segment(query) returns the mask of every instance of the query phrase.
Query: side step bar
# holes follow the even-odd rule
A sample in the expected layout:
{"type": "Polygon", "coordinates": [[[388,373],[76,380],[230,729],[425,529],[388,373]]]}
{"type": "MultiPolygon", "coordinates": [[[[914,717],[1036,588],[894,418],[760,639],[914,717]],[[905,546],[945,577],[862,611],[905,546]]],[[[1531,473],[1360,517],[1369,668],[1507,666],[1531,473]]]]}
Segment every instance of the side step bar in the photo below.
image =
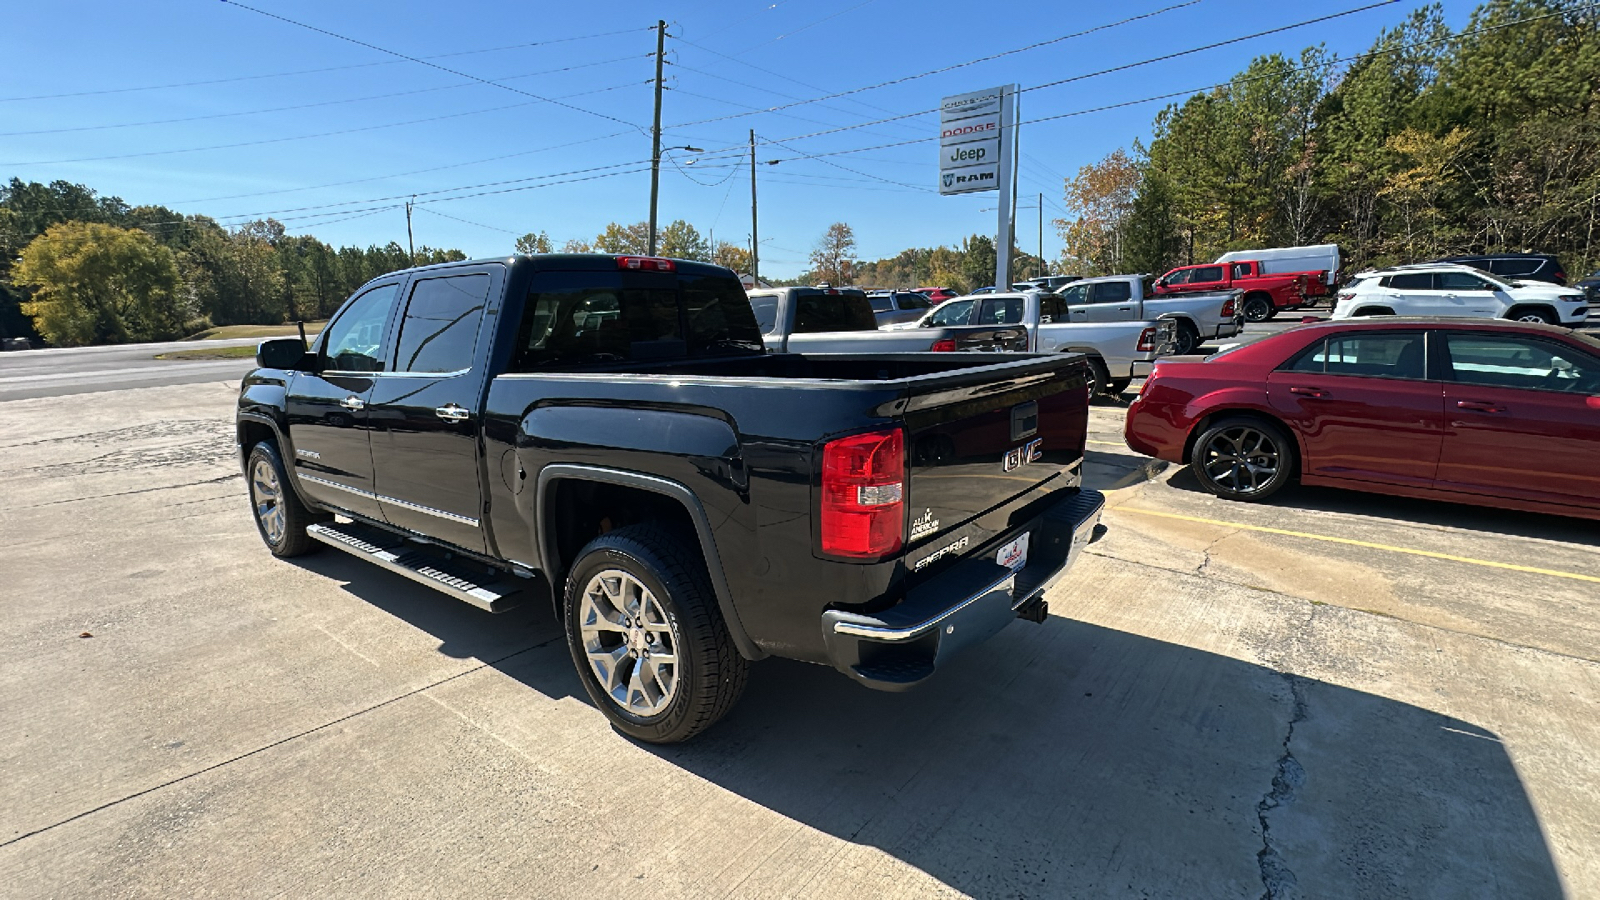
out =
{"type": "Polygon", "coordinates": [[[307,532],[313,539],[351,554],[414,581],[493,613],[503,612],[520,604],[523,598],[518,586],[494,584],[504,576],[495,574],[486,566],[455,559],[444,559],[442,554],[424,549],[400,536],[377,528],[351,523],[319,523],[308,527],[307,532]]]}

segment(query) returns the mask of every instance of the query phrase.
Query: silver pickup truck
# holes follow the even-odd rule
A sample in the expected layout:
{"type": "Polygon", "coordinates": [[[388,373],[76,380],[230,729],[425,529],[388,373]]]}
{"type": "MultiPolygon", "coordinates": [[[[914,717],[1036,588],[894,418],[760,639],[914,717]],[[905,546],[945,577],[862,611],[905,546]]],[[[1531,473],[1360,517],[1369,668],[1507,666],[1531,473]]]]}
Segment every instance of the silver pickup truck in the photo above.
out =
{"type": "Polygon", "coordinates": [[[748,291],[748,296],[769,353],[833,353],[866,354],[943,351],[1025,351],[1029,340],[1026,330],[1018,323],[982,325],[958,324],[910,331],[901,326],[880,329],[871,303],[862,291],[851,289],[798,287],[748,291]]]}
{"type": "Polygon", "coordinates": [[[994,328],[1020,326],[1027,332],[1027,345],[1019,349],[1037,352],[1081,352],[1087,355],[1097,391],[1115,395],[1121,393],[1133,378],[1147,376],[1156,358],[1171,353],[1181,321],[1173,317],[1138,321],[1068,321],[1067,310],[1057,294],[1031,290],[1022,292],[973,295],[948,300],[915,324],[886,327],[885,332],[914,332],[932,328],[967,326],[994,328]]]}
{"type": "Polygon", "coordinates": [[[1191,355],[1207,340],[1233,337],[1243,329],[1244,318],[1239,289],[1166,295],[1154,295],[1152,288],[1153,278],[1148,275],[1119,275],[1083,279],[1067,285],[1058,292],[1059,306],[1046,298],[1047,315],[1055,308],[1054,319],[1061,320],[1060,307],[1065,307],[1065,320],[1073,323],[1131,321],[1173,319],[1177,328],[1173,351],[1175,355],[1191,355]]]}

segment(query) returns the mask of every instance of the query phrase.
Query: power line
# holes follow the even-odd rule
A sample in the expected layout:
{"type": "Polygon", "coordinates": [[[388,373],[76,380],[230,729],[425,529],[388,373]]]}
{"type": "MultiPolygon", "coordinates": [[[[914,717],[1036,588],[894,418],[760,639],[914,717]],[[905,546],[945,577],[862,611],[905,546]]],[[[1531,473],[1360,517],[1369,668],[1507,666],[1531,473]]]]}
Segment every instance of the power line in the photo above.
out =
{"type": "MultiPolygon", "coordinates": [[[[239,142],[207,146],[55,160],[15,161],[0,164],[15,166],[48,165],[150,157],[237,148],[320,138],[459,118],[535,105],[541,102],[549,102],[541,99],[501,106],[381,124],[309,134],[239,142]]],[[[629,82],[622,84],[578,93],[568,96],[580,96],[611,91],[633,86],[646,82],[629,82]]]]}
{"type": "MultiPolygon", "coordinates": [[[[924,72],[818,97],[773,107],[762,112],[775,112],[802,105],[847,97],[852,95],[912,81],[999,59],[1161,15],[1165,13],[1197,4],[1201,0],[1187,0],[1184,2],[1055,38],[1006,51],[924,72]]],[[[743,117],[758,113],[743,113],[683,123],[676,127],[685,127],[743,117]]],[[[1378,6],[1400,1],[1398,0],[1383,0],[1378,6]]]]}
{"type": "MultiPolygon", "coordinates": [[[[383,61],[271,73],[155,85],[113,88],[40,95],[0,98],[0,102],[16,102],[159,90],[267,79],[394,65],[399,63],[391,61],[383,61]]],[[[546,40],[499,47],[431,55],[423,59],[439,59],[496,52],[633,33],[642,29],[633,28],[602,33],[546,40]]]]}
{"type": "Polygon", "coordinates": [[[223,0],[221,2],[298,27],[455,75],[565,108],[638,128],[634,124],[613,116],[574,105],[470,74],[431,62],[424,58],[411,56],[283,16],[240,3],[235,0],[223,0]]]}
{"type": "Polygon", "coordinates": [[[828,21],[871,4],[876,0],[865,0],[846,9],[841,10],[800,27],[790,32],[785,33],[758,44],[751,45],[739,51],[741,54],[750,52],[768,44],[775,43],[828,21]]]}
{"type": "Polygon", "coordinates": [[[781,141],[767,141],[764,143],[776,144],[783,147],[808,159],[822,162],[827,165],[877,181],[897,186],[937,193],[932,189],[884,178],[865,172],[850,168],[791,147],[781,141]]]}
{"type": "Polygon", "coordinates": [[[520,236],[517,232],[511,230],[489,225],[444,213],[437,210],[433,210],[423,206],[414,207],[419,211],[428,212],[434,215],[481,228],[513,235],[520,236]]]}
{"type": "MultiPolygon", "coordinates": [[[[262,109],[228,112],[177,118],[28,131],[2,132],[0,137],[36,135],[116,129],[188,122],[283,112],[452,90],[472,86],[474,81],[455,84],[368,96],[262,109]]],[[[501,80],[511,80],[559,73],[642,58],[649,55],[634,55],[510,76],[503,76],[501,80]]]]}

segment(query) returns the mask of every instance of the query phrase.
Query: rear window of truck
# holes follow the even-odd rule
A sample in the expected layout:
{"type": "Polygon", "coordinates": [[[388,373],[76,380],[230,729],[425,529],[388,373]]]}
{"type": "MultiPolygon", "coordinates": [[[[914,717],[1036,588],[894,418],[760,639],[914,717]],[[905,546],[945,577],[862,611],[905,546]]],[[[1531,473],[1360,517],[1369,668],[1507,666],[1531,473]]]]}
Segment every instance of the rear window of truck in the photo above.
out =
{"type": "Polygon", "coordinates": [[[719,276],[644,272],[547,271],[535,274],[524,309],[512,371],[540,371],[565,366],[765,352],[762,337],[749,301],[737,280],[719,276]]]}

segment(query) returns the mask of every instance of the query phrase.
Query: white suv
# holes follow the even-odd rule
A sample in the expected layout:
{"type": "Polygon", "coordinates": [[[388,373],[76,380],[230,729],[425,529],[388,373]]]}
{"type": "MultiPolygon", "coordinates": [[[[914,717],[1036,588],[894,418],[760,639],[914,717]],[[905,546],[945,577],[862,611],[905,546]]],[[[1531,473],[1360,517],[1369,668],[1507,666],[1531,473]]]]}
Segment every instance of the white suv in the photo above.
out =
{"type": "Polygon", "coordinates": [[[1589,316],[1584,294],[1579,290],[1540,281],[1506,280],[1475,268],[1454,264],[1419,264],[1360,273],[1340,289],[1332,315],[1335,319],[1380,315],[1476,317],[1497,318],[1573,326],[1584,324],[1589,316]]]}

